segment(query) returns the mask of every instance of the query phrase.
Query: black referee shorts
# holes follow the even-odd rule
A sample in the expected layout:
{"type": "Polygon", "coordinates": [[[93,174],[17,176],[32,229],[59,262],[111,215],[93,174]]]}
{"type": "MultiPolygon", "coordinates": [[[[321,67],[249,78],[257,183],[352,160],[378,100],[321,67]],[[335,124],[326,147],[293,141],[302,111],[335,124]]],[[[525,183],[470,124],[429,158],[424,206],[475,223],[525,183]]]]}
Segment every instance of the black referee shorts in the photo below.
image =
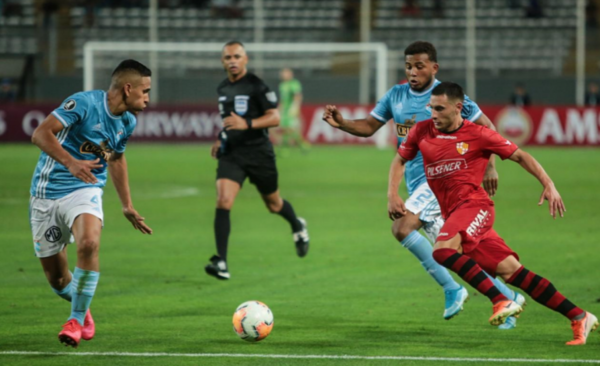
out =
{"type": "Polygon", "coordinates": [[[267,147],[258,146],[254,149],[249,148],[241,150],[236,150],[223,154],[218,160],[217,175],[217,179],[229,179],[239,183],[242,187],[247,176],[262,195],[267,195],[275,192],[278,188],[278,172],[276,167],[275,156],[272,146],[267,147]]]}

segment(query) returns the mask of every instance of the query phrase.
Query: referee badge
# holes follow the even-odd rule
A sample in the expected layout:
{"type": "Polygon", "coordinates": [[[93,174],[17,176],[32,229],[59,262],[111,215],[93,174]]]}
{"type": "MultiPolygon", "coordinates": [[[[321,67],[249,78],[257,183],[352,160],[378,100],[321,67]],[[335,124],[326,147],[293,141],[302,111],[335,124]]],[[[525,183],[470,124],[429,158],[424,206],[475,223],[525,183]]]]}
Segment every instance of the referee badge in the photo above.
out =
{"type": "Polygon", "coordinates": [[[235,113],[241,116],[244,116],[248,110],[248,104],[249,96],[245,96],[241,95],[243,96],[235,96],[234,103],[234,107],[235,113]]]}
{"type": "Polygon", "coordinates": [[[265,94],[267,100],[272,103],[274,104],[277,103],[277,96],[275,92],[274,91],[270,91],[265,94]]]}
{"type": "Polygon", "coordinates": [[[467,153],[469,148],[469,144],[468,143],[460,142],[456,144],[456,146],[457,152],[462,155],[466,154],[467,153]]]}

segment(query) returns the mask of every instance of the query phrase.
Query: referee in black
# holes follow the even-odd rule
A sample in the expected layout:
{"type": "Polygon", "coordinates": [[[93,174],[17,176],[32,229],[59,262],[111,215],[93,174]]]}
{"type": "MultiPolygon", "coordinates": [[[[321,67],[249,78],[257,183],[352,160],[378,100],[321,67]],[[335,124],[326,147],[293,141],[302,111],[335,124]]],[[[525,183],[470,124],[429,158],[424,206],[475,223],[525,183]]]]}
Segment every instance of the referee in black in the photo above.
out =
{"type": "Polygon", "coordinates": [[[211,155],[218,160],[216,184],[217,190],[217,200],[214,226],[217,254],[210,258],[210,263],[205,267],[206,273],[220,279],[230,279],[227,264],[228,239],[230,232],[230,211],[237,195],[247,177],[257,188],[269,211],[278,214],[288,221],[292,229],[297,255],[303,257],[308,253],[309,239],[305,220],[296,216],[293,208],[289,202],[281,198],[278,187],[278,175],[273,147],[268,136],[268,128],[279,126],[280,118],[277,108],[277,95],[261,79],[247,70],[248,57],[241,42],[231,41],[223,47],[221,60],[228,77],[217,87],[219,108],[224,127],[211,149],[211,155]]]}

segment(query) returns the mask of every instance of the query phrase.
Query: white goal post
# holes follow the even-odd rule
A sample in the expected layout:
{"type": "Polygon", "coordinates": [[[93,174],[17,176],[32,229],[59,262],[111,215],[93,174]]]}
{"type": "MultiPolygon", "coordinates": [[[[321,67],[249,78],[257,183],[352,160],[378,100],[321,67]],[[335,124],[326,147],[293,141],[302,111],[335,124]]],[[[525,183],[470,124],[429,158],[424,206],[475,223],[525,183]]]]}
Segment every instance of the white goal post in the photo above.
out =
{"type": "MultiPolygon", "coordinates": [[[[220,54],[224,43],[182,42],[102,42],[92,41],[84,44],[83,70],[84,74],[84,90],[92,90],[99,87],[94,84],[95,74],[95,67],[107,67],[102,65],[101,54],[114,53],[127,55],[131,53],[142,52],[149,54],[149,66],[153,74],[153,93],[151,93],[151,102],[159,101],[158,88],[160,81],[158,65],[159,53],[180,53],[184,52],[220,54]]],[[[300,63],[318,63],[336,53],[358,53],[363,54],[371,53],[375,55],[375,95],[377,99],[382,98],[390,87],[388,76],[388,47],[383,43],[244,43],[247,52],[266,53],[308,53],[305,60],[300,59],[300,63]],[[319,60],[315,53],[324,52],[323,60],[319,60]]],[[[370,67],[369,62],[360,64],[359,88],[363,96],[368,96],[370,88],[369,71],[370,67]]],[[[389,142],[389,138],[392,134],[391,129],[386,127],[379,130],[373,137],[377,145],[381,148],[385,148],[389,142]]],[[[200,60],[191,59],[186,61],[181,59],[181,63],[192,62],[188,66],[201,68],[208,67],[200,60]]],[[[221,67],[217,58],[214,63],[207,70],[214,66],[221,67]]]]}
{"type": "MultiPolygon", "coordinates": [[[[371,52],[375,54],[376,86],[375,94],[378,99],[382,97],[389,88],[387,79],[388,65],[388,47],[383,43],[246,43],[245,48],[250,52],[283,52],[287,53],[298,52],[326,52],[330,53],[341,52],[371,52]]],[[[84,90],[91,90],[95,88],[94,81],[94,58],[96,52],[148,52],[152,54],[164,52],[221,52],[224,43],[180,42],[104,42],[92,41],[84,43],[84,58],[83,62],[84,82],[84,90]]],[[[149,66],[155,74],[153,62],[149,66]]],[[[369,88],[361,84],[359,88],[369,88]]],[[[152,80],[158,82],[160,80],[152,80]]]]}

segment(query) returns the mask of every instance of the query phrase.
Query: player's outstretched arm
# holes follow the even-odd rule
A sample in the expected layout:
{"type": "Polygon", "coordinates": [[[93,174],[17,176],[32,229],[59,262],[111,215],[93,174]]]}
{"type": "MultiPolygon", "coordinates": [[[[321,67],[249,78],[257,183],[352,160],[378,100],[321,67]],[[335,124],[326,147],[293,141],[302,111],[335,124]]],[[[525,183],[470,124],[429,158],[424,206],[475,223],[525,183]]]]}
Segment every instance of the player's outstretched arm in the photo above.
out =
{"type": "Polygon", "coordinates": [[[128,182],[128,176],[127,163],[124,154],[120,153],[113,153],[108,163],[108,167],[110,175],[121,202],[123,213],[127,219],[131,222],[134,228],[145,234],[152,234],[152,229],[145,224],[145,218],[139,215],[137,211],[133,207],[130,194],[130,190],[128,182]]]}
{"type": "MultiPolygon", "coordinates": [[[[498,188],[498,174],[495,167],[495,154],[492,154],[490,157],[488,165],[487,165],[483,180],[483,187],[490,197],[494,196],[498,188]]],[[[474,123],[481,125],[490,129],[494,131],[497,131],[496,127],[486,115],[482,113],[481,115],[474,123]]]]}
{"type": "Polygon", "coordinates": [[[544,188],[541,196],[538,205],[542,205],[545,199],[548,201],[550,214],[555,219],[557,212],[561,218],[566,210],[564,203],[559,193],[556,189],[553,182],[540,164],[529,154],[518,148],[510,157],[509,159],[518,163],[527,171],[538,179],[544,188]]]}
{"type": "Polygon", "coordinates": [[[405,215],[407,211],[403,200],[398,194],[399,186],[405,171],[405,165],[407,161],[398,154],[395,154],[394,158],[391,164],[389,175],[388,190],[387,197],[388,195],[388,215],[391,220],[394,220],[400,218],[405,215]]]}
{"type": "Polygon", "coordinates": [[[90,160],[80,160],[76,159],[65,150],[58,141],[56,136],[64,127],[60,121],[54,116],[51,113],[35,130],[32,135],[32,142],[53,159],[66,167],[72,175],[86,183],[94,184],[98,181],[91,171],[103,167],[100,163],[100,159],[90,160]]]}
{"type": "Polygon", "coordinates": [[[356,136],[363,137],[370,137],[385,124],[380,122],[370,115],[365,119],[349,120],[343,118],[343,117],[335,105],[327,105],[323,114],[322,119],[334,128],[337,128],[356,136]]]}

